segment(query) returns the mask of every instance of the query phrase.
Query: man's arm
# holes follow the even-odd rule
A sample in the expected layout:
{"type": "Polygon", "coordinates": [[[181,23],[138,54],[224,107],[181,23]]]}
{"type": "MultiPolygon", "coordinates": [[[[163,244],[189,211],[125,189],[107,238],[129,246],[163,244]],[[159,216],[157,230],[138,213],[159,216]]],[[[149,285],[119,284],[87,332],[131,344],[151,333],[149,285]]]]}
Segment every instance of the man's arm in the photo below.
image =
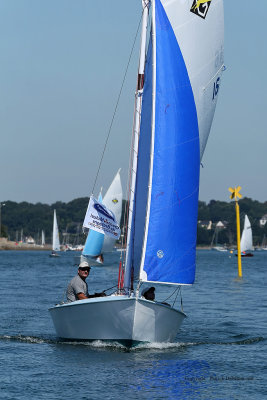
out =
{"type": "Polygon", "coordinates": [[[84,293],[80,292],[81,293],[77,293],[77,296],[79,300],[81,300],[88,299],[88,298],[84,293]]]}
{"type": "Polygon", "coordinates": [[[103,292],[101,293],[96,293],[92,295],[87,296],[89,297],[85,296],[85,294],[83,293],[78,293],[77,296],[79,300],[82,300],[90,298],[101,297],[105,296],[107,295],[103,292]]]}

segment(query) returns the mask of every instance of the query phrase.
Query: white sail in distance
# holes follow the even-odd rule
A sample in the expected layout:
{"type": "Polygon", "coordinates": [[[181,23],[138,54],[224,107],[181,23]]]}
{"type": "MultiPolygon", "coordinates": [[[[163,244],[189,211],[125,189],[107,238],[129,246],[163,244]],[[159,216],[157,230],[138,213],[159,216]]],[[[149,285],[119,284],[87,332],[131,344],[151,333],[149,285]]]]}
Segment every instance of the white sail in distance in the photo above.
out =
{"type": "Polygon", "coordinates": [[[252,233],[251,225],[247,215],[245,215],[244,228],[242,233],[240,245],[241,249],[241,253],[250,250],[254,250],[253,244],[252,233]]]}
{"type": "Polygon", "coordinates": [[[60,251],[60,247],[59,234],[58,227],[57,223],[56,210],[54,210],[53,228],[53,235],[52,250],[55,251],[60,251]]]}
{"type": "Polygon", "coordinates": [[[45,244],[45,235],[44,230],[42,230],[41,237],[41,245],[44,246],[45,244]]]}

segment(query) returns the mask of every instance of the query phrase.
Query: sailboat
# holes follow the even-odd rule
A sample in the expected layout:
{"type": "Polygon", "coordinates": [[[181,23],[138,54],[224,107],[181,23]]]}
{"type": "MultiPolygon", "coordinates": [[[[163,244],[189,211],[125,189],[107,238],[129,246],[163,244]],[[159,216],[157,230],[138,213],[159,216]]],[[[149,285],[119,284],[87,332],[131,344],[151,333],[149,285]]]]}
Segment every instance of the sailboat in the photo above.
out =
{"type": "Polygon", "coordinates": [[[58,336],[65,339],[94,340],[113,340],[126,343],[130,346],[138,342],[170,342],[174,340],[186,315],[181,307],[142,297],[143,287],[149,284],[159,288],[162,284],[175,295],[181,287],[193,284],[195,276],[196,243],[200,163],[210,131],[217,100],[223,66],[223,0],[206,1],[154,0],[143,0],[142,29],[138,75],[135,102],[134,133],[129,174],[130,180],[127,240],[125,258],[119,268],[118,290],[111,295],[56,305],[49,310],[58,336]]]}
{"type": "Polygon", "coordinates": [[[60,247],[59,234],[57,220],[56,214],[56,210],[54,210],[53,225],[52,242],[52,252],[50,255],[50,257],[59,257],[59,254],[56,252],[60,251],[60,247]]]}
{"type": "MultiPolygon", "coordinates": [[[[120,169],[119,169],[112,182],[105,195],[103,199],[103,204],[114,214],[116,221],[120,224],[121,217],[122,211],[122,197],[123,197],[121,180],[120,175],[120,169]]],[[[114,247],[116,240],[109,236],[105,236],[101,254],[102,253],[108,253],[112,251],[114,247]]]]}
{"type": "Polygon", "coordinates": [[[267,251],[266,239],[266,235],[264,234],[262,242],[260,249],[260,250],[267,251]]]}
{"type": "Polygon", "coordinates": [[[220,220],[216,225],[214,233],[211,244],[211,249],[221,252],[227,252],[227,248],[225,246],[221,245],[218,243],[218,239],[219,233],[224,227],[223,223],[220,220]],[[213,246],[214,241],[215,239],[215,246],[213,246]]]}
{"type": "MultiPolygon", "coordinates": [[[[94,263],[103,264],[104,260],[103,254],[110,252],[113,250],[116,241],[117,240],[113,238],[92,230],[90,230],[88,234],[84,248],[82,253],[83,257],[87,257],[89,262],[94,263]]],[[[120,223],[122,208],[122,188],[120,176],[120,168],[114,178],[105,195],[102,200],[102,189],[98,197],[98,202],[102,203],[113,213],[116,220],[120,223]]]]}
{"type": "Polygon", "coordinates": [[[254,250],[253,244],[252,233],[251,225],[249,219],[247,215],[245,215],[244,226],[242,233],[240,245],[241,256],[244,257],[252,257],[253,255],[254,254],[250,252],[254,250]]]}
{"type": "Polygon", "coordinates": [[[45,245],[45,234],[44,230],[42,230],[41,235],[41,246],[44,247],[45,245]]]}

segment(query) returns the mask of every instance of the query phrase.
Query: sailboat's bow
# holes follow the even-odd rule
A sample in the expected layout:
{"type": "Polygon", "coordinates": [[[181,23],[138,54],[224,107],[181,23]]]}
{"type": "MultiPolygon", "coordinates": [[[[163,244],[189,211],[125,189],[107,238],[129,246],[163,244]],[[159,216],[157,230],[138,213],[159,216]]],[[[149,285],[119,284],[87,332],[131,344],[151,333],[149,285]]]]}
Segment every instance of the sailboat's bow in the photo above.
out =
{"type": "Polygon", "coordinates": [[[173,341],[185,316],[185,314],[161,303],[154,302],[144,299],[134,297],[113,295],[102,298],[91,299],[58,305],[49,309],[51,314],[57,334],[60,338],[75,340],[106,340],[148,342],[166,342],[173,341]]]}

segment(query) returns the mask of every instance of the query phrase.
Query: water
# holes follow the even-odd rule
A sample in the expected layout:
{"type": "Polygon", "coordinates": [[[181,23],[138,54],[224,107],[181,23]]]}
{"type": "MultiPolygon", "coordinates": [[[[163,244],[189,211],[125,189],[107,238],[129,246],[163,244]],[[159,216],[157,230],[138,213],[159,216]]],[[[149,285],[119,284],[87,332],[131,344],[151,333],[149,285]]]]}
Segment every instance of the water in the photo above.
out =
{"type": "MultiPolygon", "coordinates": [[[[123,397],[129,399],[192,399],[200,400],[265,399],[267,394],[265,386],[267,349],[266,342],[266,297],[265,280],[267,260],[267,252],[256,252],[254,258],[242,259],[243,281],[237,281],[237,257],[229,258],[229,254],[210,251],[199,251],[197,255],[197,272],[195,285],[183,289],[184,312],[188,315],[174,343],[168,344],[144,344],[130,350],[119,344],[99,342],[85,343],[62,342],[56,336],[48,310],[50,306],[62,300],[67,283],[77,273],[73,263],[73,253],[64,253],[57,259],[49,258],[48,252],[17,252],[1,251],[0,256],[1,283],[0,288],[0,316],[1,320],[0,341],[0,363],[1,369],[0,398],[6,400],[23,399],[117,399],[123,397]]],[[[91,272],[88,283],[90,293],[116,285],[119,253],[114,253],[106,259],[110,266],[94,268],[91,272]]],[[[157,289],[157,296],[166,295],[157,289]]]]}

